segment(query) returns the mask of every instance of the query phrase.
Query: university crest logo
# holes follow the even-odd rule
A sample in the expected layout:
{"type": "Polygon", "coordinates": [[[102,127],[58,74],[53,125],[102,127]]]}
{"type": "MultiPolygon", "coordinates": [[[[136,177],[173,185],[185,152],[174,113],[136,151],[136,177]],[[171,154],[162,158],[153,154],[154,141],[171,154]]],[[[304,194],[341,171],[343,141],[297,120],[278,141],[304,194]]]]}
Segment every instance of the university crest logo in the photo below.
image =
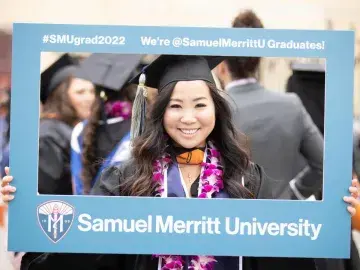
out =
{"type": "Polygon", "coordinates": [[[54,201],[49,201],[42,204],[38,206],[37,210],[37,214],[39,223],[42,230],[50,240],[54,243],[59,242],[67,233],[71,227],[73,222],[74,216],[74,207],[67,203],[62,201],[58,201],[52,200],[54,201]]]}

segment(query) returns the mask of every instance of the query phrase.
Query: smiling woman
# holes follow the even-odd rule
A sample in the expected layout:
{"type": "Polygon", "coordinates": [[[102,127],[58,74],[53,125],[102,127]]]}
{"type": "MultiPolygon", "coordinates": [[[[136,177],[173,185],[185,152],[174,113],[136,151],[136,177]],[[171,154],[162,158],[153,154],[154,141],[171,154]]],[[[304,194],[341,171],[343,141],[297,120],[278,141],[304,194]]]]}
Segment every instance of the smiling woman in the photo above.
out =
{"type": "Polygon", "coordinates": [[[164,124],[165,130],[170,137],[175,141],[177,145],[181,145],[186,148],[205,147],[206,142],[205,140],[211,133],[215,126],[215,107],[207,84],[203,81],[183,81],[176,84],[172,93],[172,95],[164,116],[164,124]]]}

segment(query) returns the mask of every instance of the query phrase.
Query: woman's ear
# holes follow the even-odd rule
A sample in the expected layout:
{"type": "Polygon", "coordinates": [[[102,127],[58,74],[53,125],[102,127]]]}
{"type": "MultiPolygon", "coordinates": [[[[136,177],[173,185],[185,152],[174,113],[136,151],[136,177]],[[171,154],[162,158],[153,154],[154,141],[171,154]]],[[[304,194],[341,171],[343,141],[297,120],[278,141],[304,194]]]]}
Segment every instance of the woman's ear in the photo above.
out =
{"type": "Polygon", "coordinates": [[[215,73],[218,78],[219,76],[219,79],[223,79],[224,75],[225,76],[227,72],[227,67],[225,61],[222,61],[215,69],[215,73]]]}

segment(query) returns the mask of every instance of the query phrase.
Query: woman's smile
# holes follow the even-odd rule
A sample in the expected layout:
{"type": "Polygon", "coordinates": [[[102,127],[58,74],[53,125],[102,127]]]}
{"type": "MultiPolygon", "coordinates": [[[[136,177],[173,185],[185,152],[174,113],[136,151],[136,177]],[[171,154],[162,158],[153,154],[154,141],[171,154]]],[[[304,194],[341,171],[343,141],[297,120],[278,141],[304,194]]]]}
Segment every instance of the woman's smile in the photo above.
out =
{"type": "Polygon", "coordinates": [[[182,131],[180,132],[182,133],[186,136],[188,137],[196,134],[199,129],[200,131],[200,128],[194,129],[183,129],[179,128],[178,130],[182,131]]]}

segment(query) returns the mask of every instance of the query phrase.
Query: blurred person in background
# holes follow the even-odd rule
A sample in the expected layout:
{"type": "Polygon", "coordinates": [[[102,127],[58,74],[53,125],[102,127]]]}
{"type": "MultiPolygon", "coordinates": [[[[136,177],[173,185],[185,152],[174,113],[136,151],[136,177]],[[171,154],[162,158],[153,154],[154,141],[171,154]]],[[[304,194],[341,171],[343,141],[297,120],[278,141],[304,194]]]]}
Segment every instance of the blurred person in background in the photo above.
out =
{"type": "MultiPolygon", "coordinates": [[[[250,145],[252,159],[263,167],[269,176],[282,182],[275,192],[275,196],[280,197],[282,193],[290,193],[293,199],[306,199],[317,193],[322,187],[323,139],[320,133],[298,97],[294,94],[280,93],[268,90],[259,84],[256,78],[259,68],[261,57],[229,57],[218,66],[215,73],[219,79],[220,83],[234,103],[234,116],[236,127],[248,136],[250,145]],[[309,166],[305,167],[299,165],[304,156],[309,166]]],[[[235,28],[264,28],[263,24],[253,11],[245,11],[235,18],[232,25],[235,28]]]]}
{"type": "Polygon", "coordinates": [[[40,123],[39,148],[39,164],[38,193],[43,194],[70,195],[73,194],[71,177],[70,162],[70,148],[71,134],[74,126],[90,116],[91,108],[95,99],[95,89],[93,84],[89,81],[74,77],[74,73],[78,65],[78,61],[68,54],[64,54],[41,74],[41,103],[43,104],[40,123]]]}
{"type": "Polygon", "coordinates": [[[89,194],[92,187],[96,182],[102,170],[106,167],[110,165],[118,164],[128,159],[130,152],[130,132],[132,105],[136,92],[136,85],[127,84],[128,79],[135,74],[136,69],[141,63],[141,55],[94,53],[80,64],[76,76],[93,82],[96,87],[96,98],[91,110],[91,114],[89,118],[79,123],[73,130],[71,144],[71,171],[73,179],[74,190],[74,194],[78,195],[89,194]]]}
{"type": "Polygon", "coordinates": [[[290,66],[292,73],[289,77],[286,83],[286,92],[291,93],[295,93],[301,100],[304,106],[311,117],[313,121],[318,128],[322,135],[324,135],[324,124],[325,102],[325,66],[321,63],[310,63],[294,61],[290,66]]]}

